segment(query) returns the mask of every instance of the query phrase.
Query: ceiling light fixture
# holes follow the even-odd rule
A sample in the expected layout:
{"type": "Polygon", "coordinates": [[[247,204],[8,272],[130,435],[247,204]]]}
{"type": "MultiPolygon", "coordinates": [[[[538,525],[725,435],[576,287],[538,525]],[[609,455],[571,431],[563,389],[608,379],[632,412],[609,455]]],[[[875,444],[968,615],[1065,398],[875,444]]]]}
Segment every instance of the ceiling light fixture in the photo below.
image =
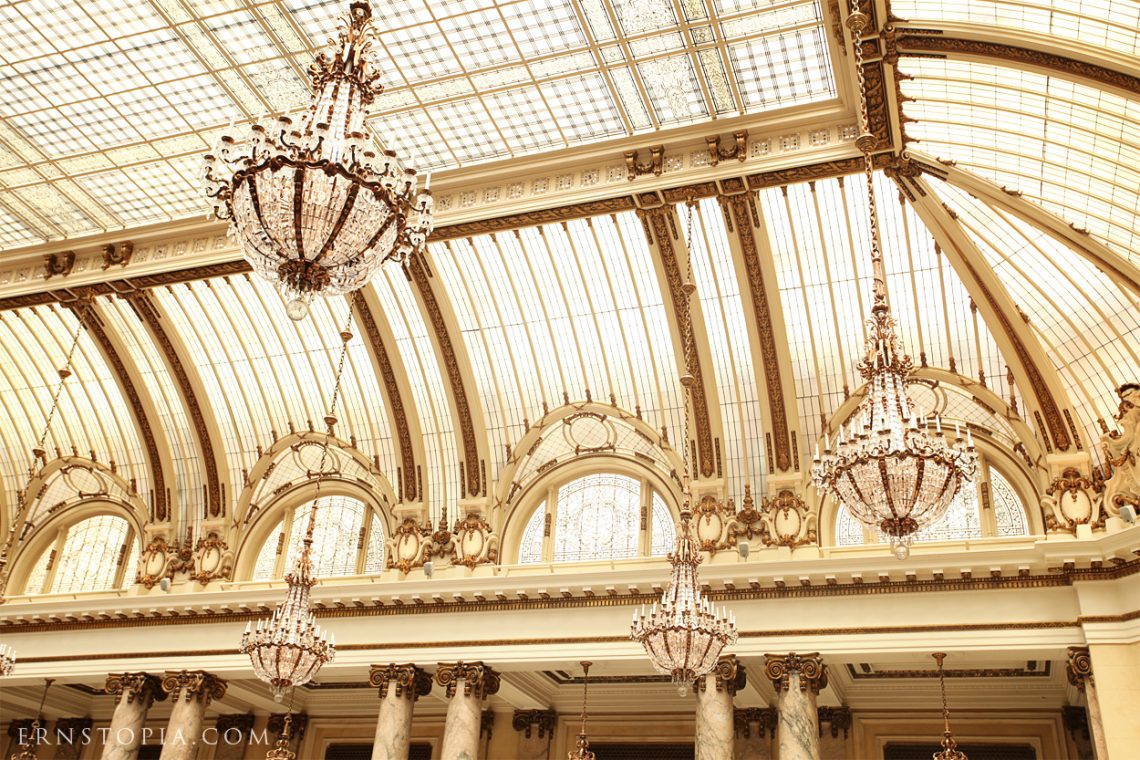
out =
{"type": "Polygon", "coordinates": [[[581,727],[577,737],[576,748],[568,753],[568,760],[596,760],[596,754],[589,749],[589,740],[587,734],[588,681],[588,672],[592,662],[582,660],[581,665],[583,669],[583,699],[581,717],[581,727]]]}
{"type": "Polygon", "coordinates": [[[338,20],[339,33],[331,54],[319,53],[308,69],[313,91],[310,107],[297,124],[283,114],[271,128],[254,123],[247,141],[240,144],[227,134],[220,139],[214,154],[205,155],[205,193],[212,206],[212,216],[229,221],[229,231],[258,275],[276,284],[287,300],[287,314],[295,320],[304,319],[313,296],[341,295],[364,287],[384,261],[404,262],[423,246],[434,225],[429,173],[422,192],[418,192],[416,170],[406,166],[391,149],[375,153],[367,121],[369,104],[383,91],[372,47],[377,43],[369,0],[351,0],[348,13],[338,20]]]}
{"type": "Polygon", "coordinates": [[[693,346],[691,304],[696,288],[693,283],[691,259],[692,226],[696,203],[691,199],[687,202],[688,222],[686,237],[687,272],[682,288],[684,294],[683,313],[677,315],[684,330],[683,343],[686,372],[680,379],[689,396],[684,407],[684,435],[682,442],[684,468],[680,525],[674,551],[667,556],[672,567],[669,586],[662,594],[660,606],[655,601],[649,611],[643,604],[640,611],[634,611],[630,638],[642,644],[656,671],[670,675],[681,696],[687,694],[689,684],[712,671],[724,647],[733,644],[737,638],[734,615],[723,608],[717,610],[701,592],[698,582],[697,567],[703,559],[700,547],[691,530],[692,506],[690,448],[690,402],[696,380],[690,371],[693,346]]]}
{"type": "Polygon", "coordinates": [[[954,442],[949,441],[938,416],[919,415],[905,389],[914,364],[902,347],[888,303],[875,200],[872,151],[878,143],[870,128],[861,34],[869,25],[869,17],[860,11],[856,0],[846,22],[851,31],[860,93],[861,132],[855,143],[862,152],[868,196],[873,290],[872,317],[868,322],[864,356],[857,369],[866,381],[866,394],[845,428],[842,422],[834,443],[826,432],[823,454],[817,446],[812,472],[813,481],[822,494],[832,493],[858,520],[889,535],[893,554],[900,559],[908,557],[915,532],[942,519],[964,481],[971,479],[977,466],[972,437],[967,427],[965,440],[957,428],[954,442]]]}
{"type": "Polygon", "coordinates": [[[941,742],[942,750],[933,755],[933,760],[968,760],[967,755],[957,748],[957,743],[953,736],[950,725],[950,720],[947,702],[943,664],[946,653],[933,653],[933,657],[937,663],[941,695],[942,709],[944,724],[944,730],[941,742]]]}
{"type": "Polygon", "coordinates": [[[20,729],[19,734],[21,740],[16,747],[20,752],[11,754],[10,760],[36,760],[39,746],[44,736],[43,721],[42,715],[47,693],[55,679],[48,678],[44,680],[45,685],[37,711],[36,716],[27,728],[20,729]]]}

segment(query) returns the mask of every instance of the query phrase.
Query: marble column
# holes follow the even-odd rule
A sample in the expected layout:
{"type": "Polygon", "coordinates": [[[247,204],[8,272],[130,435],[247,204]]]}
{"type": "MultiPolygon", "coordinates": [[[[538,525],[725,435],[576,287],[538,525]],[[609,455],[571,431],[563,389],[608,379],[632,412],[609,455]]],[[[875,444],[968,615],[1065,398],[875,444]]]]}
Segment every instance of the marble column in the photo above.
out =
{"type": "Polygon", "coordinates": [[[444,735],[439,760],[477,760],[479,751],[482,721],[481,709],[484,698],[498,691],[500,683],[499,675],[491,668],[480,662],[458,662],[454,663],[440,663],[435,674],[436,683],[444,687],[449,703],[446,717],[444,735]]]}
{"type": "Polygon", "coordinates": [[[852,720],[851,711],[846,707],[818,707],[818,722],[820,738],[820,754],[821,760],[846,760],[848,755],[847,748],[852,720]]]}
{"type": "Polygon", "coordinates": [[[549,760],[550,747],[557,721],[557,713],[552,709],[545,710],[516,710],[513,715],[512,726],[519,734],[517,756],[519,760],[549,760]]]}
{"type": "Polygon", "coordinates": [[[1068,651],[1068,657],[1066,669],[1069,682],[1083,692],[1086,698],[1086,706],[1094,753],[1096,760],[1108,760],[1109,756],[1104,735],[1104,731],[1089,649],[1085,647],[1071,647],[1068,651]]]}
{"type": "Polygon", "coordinates": [[[777,712],[775,707],[765,708],[743,708],[734,710],[734,760],[770,760],[774,757],[773,746],[776,735],[778,720],[777,712]]]}
{"type": "Polygon", "coordinates": [[[148,710],[155,700],[166,700],[167,694],[162,690],[160,678],[144,673],[108,674],[105,688],[107,693],[116,697],[116,705],[103,747],[102,760],[135,760],[143,740],[144,726],[148,710]]]}
{"type": "Polygon", "coordinates": [[[734,724],[733,699],[737,691],[745,685],[746,674],[735,655],[722,656],[713,671],[697,680],[694,689],[697,704],[695,740],[695,760],[732,760],[734,756],[734,724]]]}
{"type": "Polygon", "coordinates": [[[407,760],[409,755],[413,709],[418,697],[429,694],[432,687],[431,675],[412,664],[372,665],[368,682],[378,689],[381,702],[372,756],[372,760],[407,760]]]}
{"type": "Polygon", "coordinates": [[[210,674],[200,671],[184,671],[167,671],[161,682],[162,689],[171,697],[172,709],[164,735],[160,760],[196,760],[202,743],[202,732],[205,709],[213,700],[223,698],[227,688],[226,682],[210,674]]]}
{"type": "Polygon", "coordinates": [[[1071,742],[1072,753],[1076,760],[1094,760],[1090,729],[1087,712],[1084,707],[1079,706],[1065,705],[1062,709],[1062,719],[1071,742]]]}
{"type": "Polygon", "coordinates": [[[213,760],[243,760],[250,738],[250,734],[254,724],[255,718],[252,713],[239,713],[219,715],[215,723],[216,738],[209,737],[215,744],[215,750],[213,760]]]}
{"type": "Polygon", "coordinates": [[[765,675],[771,680],[778,694],[778,743],[780,760],[820,760],[820,750],[817,707],[818,692],[827,685],[827,670],[817,653],[798,655],[794,652],[786,655],[766,655],[765,675]]]}

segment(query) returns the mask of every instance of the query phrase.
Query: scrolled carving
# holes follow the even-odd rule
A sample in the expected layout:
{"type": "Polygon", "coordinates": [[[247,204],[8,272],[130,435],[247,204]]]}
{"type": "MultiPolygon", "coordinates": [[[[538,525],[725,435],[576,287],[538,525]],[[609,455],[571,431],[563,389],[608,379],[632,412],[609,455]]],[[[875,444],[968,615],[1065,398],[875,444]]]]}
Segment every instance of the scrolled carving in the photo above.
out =
{"type": "Polygon", "coordinates": [[[432,686],[431,676],[422,669],[412,664],[371,665],[369,677],[370,685],[379,689],[379,695],[381,699],[386,698],[390,687],[394,684],[396,696],[416,701],[420,697],[430,693],[432,686]]]}
{"type": "Polygon", "coordinates": [[[719,550],[734,547],[736,542],[730,531],[732,516],[732,508],[711,495],[704,495],[693,510],[693,528],[695,536],[702,550],[714,554],[719,550]]]}
{"type": "Polygon", "coordinates": [[[548,735],[553,737],[557,721],[557,712],[553,709],[539,710],[533,709],[531,710],[516,710],[513,715],[512,724],[513,729],[518,732],[523,732],[526,738],[531,738],[535,728],[537,728],[539,738],[544,738],[548,735]]]}
{"type": "Polygon", "coordinates": [[[766,708],[743,708],[733,709],[734,732],[746,738],[751,737],[752,724],[758,724],[758,735],[762,736],[767,731],[771,739],[775,738],[778,722],[778,715],[777,710],[774,706],[766,708]]]}
{"type": "Polygon", "coordinates": [[[183,671],[167,671],[161,681],[161,688],[165,693],[171,695],[175,701],[181,696],[184,701],[190,702],[200,698],[207,706],[212,701],[224,697],[227,689],[227,683],[213,675],[202,671],[183,671]]]}
{"type": "Polygon", "coordinates": [[[830,734],[834,738],[838,738],[840,730],[843,730],[843,738],[847,740],[852,723],[852,715],[849,707],[818,707],[818,723],[820,736],[823,736],[823,723],[829,723],[830,734]]]}
{"type": "Polygon", "coordinates": [[[446,697],[451,698],[455,695],[458,683],[462,680],[464,696],[476,695],[480,699],[497,693],[500,686],[500,677],[492,668],[481,662],[466,662],[461,661],[453,663],[439,663],[435,675],[435,682],[445,688],[446,697]]]}
{"type": "Polygon", "coordinates": [[[721,147],[721,136],[720,134],[705,137],[710,165],[716,167],[721,160],[728,160],[735,159],[740,162],[744,162],[747,158],[747,130],[739,130],[733,133],[733,144],[727,149],[721,147]]]}
{"type": "Polygon", "coordinates": [[[661,175],[664,169],[664,146],[656,145],[649,148],[651,156],[649,163],[638,162],[639,150],[629,150],[624,153],[624,158],[627,170],[627,179],[632,182],[638,176],[651,174],[657,176],[661,175]]]}
{"type": "Polygon", "coordinates": [[[121,673],[109,674],[106,679],[105,692],[116,697],[116,703],[125,698],[128,704],[133,703],[136,699],[148,705],[155,700],[161,701],[166,699],[167,693],[162,689],[161,680],[156,676],[141,672],[121,673]]]}
{"type": "Polygon", "coordinates": [[[771,545],[794,547],[817,543],[817,518],[803,498],[790,489],[784,489],[774,498],[765,498],[762,507],[765,521],[768,525],[767,538],[771,545]]]}
{"type": "Polygon", "coordinates": [[[827,686],[828,680],[827,668],[818,653],[799,655],[793,652],[786,655],[766,654],[765,674],[773,683],[774,688],[779,692],[789,688],[791,674],[797,674],[800,690],[809,689],[816,694],[827,686]]]}
{"type": "Polygon", "coordinates": [[[44,261],[45,270],[44,277],[45,280],[50,279],[54,276],[66,276],[70,274],[74,266],[76,255],[74,251],[66,251],[44,255],[44,261]]]}
{"type": "Polygon", "coordinates": [[[211,531],[207,536],[199,538],[195,547],[190,578],[203,585],[217,579],[230,579],[233,568],[233,553],[229,548],[227,543],[215,532],[211,531]]]}
{"type": "Polygon", "coordinates": [[[1075,533],[1076,526],[1097,522],[1100,500],[1097,493],[1099,485],[1074,467],[1066,467],[1060,476],[1054,479],[1046,491],[1041,503],[1046,512],[1046,522],[1048,530],[1062,530],[1075,533]]]}
{"type": "Polygon", "coordinates": [[[149,589],[154,587],[164,578],[172,578],[178,565],[178,559],[179,549],[177,545],[169,544],[166,537],[160,535],[153,538],[144,549],[139,560],[136,582],[149,589]]]}
{"type": "MultiPolygon", "coordinates": [[[[719,658],[710,674],[715,680],[715,688],[717,692],[726,691],[733,696],[746,685],[746,672],[735,655],[727,655],[719,658]]],[[[703,693],[707,687],[707,676],[696,679],[696,690],[703,693]]]]}
{"type": "Polygon", "coordinates": [[[432,532],[430,527],[421,526],[414,517],[407,517],[393,532],[392,536],[386,542],[386,564],[388,568],[395,568],[406,574],[414,568],[421,567],[432,555],[432,532]]]}
{"type": "Polygon", "coordinates": [[[493,533],[492,527],[482,516],[475,513],[469,513],[465,519],[456,521],[453,531],[451,557],[454,564],[472,568],[478,565],[497,563],[498,557],[499,537],[493,533]]]}
{"type": "Polygon", "coordinates": [[[1101,440],[1109,475],[1105,482],[1102,503],[1108,515],[1117,516],[1123,506],[1130,505],[1140,511],[1140,383],[1129,383],[1118,387],[1117,394],[1120,399],[1118,412],[1113,416],[1120,430],[1106,433],[1101,440]]]}
{"type": "Polygon", "coordinates": [[[1090,652],[1087,647],[1069,647],[1066,668],[1068,682],[1083,692],[1088,684],[1095,684],[1090,652]]]}
{"type": "Polygon", "coordinates": [[[101,269],[106,270],[113,266],[117,265],[124,268],[130,261],[133,255],[134,249],[134,244],[130,241],[125,241],[117,245],[113,244],[107,244],[103,245],[101,251],[103,263],[101,269]]]}

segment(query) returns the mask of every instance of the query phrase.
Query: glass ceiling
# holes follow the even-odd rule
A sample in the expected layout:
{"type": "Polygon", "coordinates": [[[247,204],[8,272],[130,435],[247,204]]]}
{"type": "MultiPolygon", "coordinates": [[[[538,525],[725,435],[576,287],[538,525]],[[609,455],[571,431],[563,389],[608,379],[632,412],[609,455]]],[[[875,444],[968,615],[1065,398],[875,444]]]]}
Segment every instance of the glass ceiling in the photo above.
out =
{"type": "MultiPolygon", "coordinates": [[[[818,0],[788,0],[760,8],[755,2],[683,0],[395,0],[374,3],[386,89],[373,106],[373,127],[385,141],[419,166],[454,167],[726,117],[834,98],[836,92],[818,0]]],[[[20,0],[0,6],[0,246],[11,247],[93,231],[195,216],[205,211],[197,192],[200,159],[232,119],[246,120],[302,108],[308,100],[305,72],[315,50],[333,34],[345,0],[272,0],[265,2],[142,0],[124,5],[113,0],[20,0]]]]}

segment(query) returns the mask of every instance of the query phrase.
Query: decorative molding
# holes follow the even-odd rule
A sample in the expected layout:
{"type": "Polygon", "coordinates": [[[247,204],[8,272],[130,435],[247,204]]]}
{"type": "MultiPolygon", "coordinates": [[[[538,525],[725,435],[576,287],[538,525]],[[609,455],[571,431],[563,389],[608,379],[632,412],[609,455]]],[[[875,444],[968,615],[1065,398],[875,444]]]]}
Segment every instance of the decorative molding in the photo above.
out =
{"type": "Polygon", "coordinates": [[[512,726],[515,731],[524,733],[525,738],[531,738],[535,727],[539,738],[544,738],[548,735],[553,737],[557,721],[557,712],[552,708],[544,710],[534,709],[530,710],[515,710],[512,720],[512,726]]]}
{"type": "Polygon", "coordinates": [[[200,459],[206,486],[206,511],[211,518],[225,515],[226,507],[212,438],[210,434],[202,404],[191,380],[189,371],[166,329],[162,319],[148,293],[144,291],[131,291],[124,295],[162,353],[173,380],[179,391],[199,445],[200,459]]]}
{"type": "Polygon", "coordinates": [[[194,550],[193,561],[190,570],[190,578],[200,584],[205,585],[214,580],[223,579],[227,580],[231,578],[233,570],[234,556],[227,543],[214,531],[210,531],[206,536],[199,538],[194,550]]]}
{"type": "Polygon", "coordinates": [[[1095,682],[1090,652],[1087,647],[1070,647],[1067,652],[1066,673],[1068,682],[1081,691],[1085,691],[1087,686],[1091,684],[1095,686],[1095,682]]]}
{"type": "Polygon", "coordinates": [[[418,492],[417,473],[414,450],[407,422],[407,414],[390,357],[381,337],[374,315],[365,298],[359,297],[353,299],[364,336],[375,360],[393,418],[393,423],[399,443],[402,473],[400,480],[401,492],[396,495],[403,501],[414,501],[421,496],[418,492]]]}
{"type": "Polygon", "coordinates": [[[130,241],[125,241],[117,245],[112,243],[103,245],[101,249],[102,261],[102,269],[106,270],[113,266],[117,266],[124,267],[128,265],[134,253],[134,244],[130,241]]]}
{"type": "Polygon", "coordinates": [[[167,671],[161,681],[161,687],[164,692],[172,697],[172,701],[177,701],[180,697],[186,702],[198,700],[203,700],[205,705],[209,705],[213,700],[219,700],[225,696],[227,689],[227,682],[211,674],[201,671],[167,671]]]}
{"type": "MultiPolygon", "coordinates": [[[[733,696],[746,685],[746,671],[735,655],[726,655],[720,657],[710,674],[715,682],[715,691],[719,692],[726,691],[733,696]]],[[[707,689],[708,676],[696,678],[695,690],[702,693],[707,689]]]]}
{"type": "Polygon", "coordinates": [[[756,509],[751,494],[750,486],[746,485],[742,511],[738,512],[729,528],[729,534],[733,541],[742,536],[746,539],[759,538],[765,546],[786,546],[792,548],[818,543],[817,518],[803,498],[790,489],[782,489],[775,498],[764,498],[760,510],[756,509]]]}
{"type": "Polygon", "coordinates": [[[62,252],[49,254],[44,257],[44,279],[47,280],[55,276],[61,276],[65,277],[70,274],[74,266],[76,255],[74,251],[66,251],[62,252]]]}
{"type": "Polygon", "coordinates": [[[393,663],[388,665],[372,665],[369,674],[369,686],[378,687],[380,699],[386,699],[391,684],[395,684],[395,696],[417,701],[419,697],[429,694],[432,687],[432,678],[430,674],[413,664],[406,664],[398,665],[393,663]]]}
{"type": "Polygon", "coordinates": [[[755,707],[749,708],[736,708],[733,712],[734,733],[750,739],[753,724],[758,724],[757,731],[761,738],[766,731],[772,740],[776,737],[778,722],[778,712],[776,706],[764,708],[755,707]]]}
{"type": "Polygon", "coordinates": [[[790,688],[790,679],[792,674],[797,674],[800,691],[810,690],[816,694],[828,685],[828,670],[818,652],[802,655],[792,652],[786,655],[765,654],[765,676],[771,680],[776,691],[780,692],[790,688]]]}
{"type": "Polygon", "coordinates": [[[386,567],[398,569],[402,573],[408,573],[414,568],[421,567],[433,555],[432,532],[431,526],[421,526],[415,518],[408,516],[393,532],[391,537],[386,542],[386,567]]]}
{"type": "Polygon", "coordinates": [[[140,556],[135,582],[150,590],[164,578],[172,578],[180,564],[180,547],[176,544],[168,544],[165,536],[157,535],[150,540],[140,556]]]}
{"type": "MultiPolygon", "coordinates": [[[[683,278],[673,241],[677,236],[673,206],[662,205],[648,209],[639,209],[638,213],[657,248],[669,289],[673,313],[681,342],[687,333],[694,344],[691,351],[687,346],[682,345],[682,355],[687,354],[689,359],[686,371],[693,376],[694,382],[689,388],[693,405],[693,419],[696,435],[700,473],[705,477],[712,477],[715,471],[715,457],[705,382],[699,353],[696,349],[696,336],[692,329],[691,309],[686,307],[689,297],[683,290],[683,278]],[[690,320],[688,325],[682,324],[681,319],[690,320]]],[[[689,446],[689,441],[674,444],[689,446]]]]}
{"type": "MultiPolygon", "coordinates": [[[[943,672],[946,678],[961,678],[965,679],[984,678],[1049,678],[1052,674],[1052,663],[1047,660],[1041,668],[1031,668],[1029,662],[1025,668],[992,668],[948,669],[943,672]]],[[[848,663],[846,667],[849,677],[853,680],[870,680],[883,679],[887,680],[906,679],[938,679],[939,671],[935,669],[890,669],[876,670],[868,663],[860,663],[860,668],[856,668],[854,664],[848,663]]]]}
{"type": "Polygon", "coordinates": [[[817,708],[819,735],[823,736],[823,724],[828,723],[831,736],[836,739],[840,736],[838,731],[842,730],[844,740],[848,739],[850,729],[852,725],[852,713],[849,707],[821,707],[817,708]]]}
{"type": "Polygon", "coordinates": [[[482,491],[482,474],[480,468],[480,459],[473,418],[462,373],[459,368],[456,352],[440,306],[430,282],[430,276],[422,255],[410,257],[406,268],[421,296],[431,329],[434,333],[442,358],[442,364],[451,388],[460,430],[465,459],[461,468],[463,477],[463,493],[477,497],[482,491]]]}
{"type": "Polygon", "coordinates": [[[439,663],[435,675],[435,682],[444,688],[447,698],[454,698],[458,683],[462,680],[464,697],[474,695],[481,700],[498,692],[500,685],[500,676],[493,668],[481,662],[466,662],[461,661],[452,663],[439,663]]]}
{"type": "Polygon", "coordinates": [[[1101,521],[1099,517],[1101,499],[1096,495],[1100,485],[1084,475],[1076,467],[1067,467],[1049,485],[1040,503],[1045,516],[1046,528],[1049,532],[1060,531],[1075,533],[1078,525],[1090,524],[1094,526],[1099,525],[1101,521]]]}
{"type": "Polygon", "coordinates": [[[701,549],[715,555],[717,551],[734,547],[736,543],[731,531],[734,509],[731,502],[723,503],[712,494],[706,494],[699,499],[693,510],[693,531],[701,549]]]}
{"type": "Polygon", "coordinates": [[[1112,417],[1120,430],[1106,433],[1099,439],[1105,455],[1106,475],[1102,500],[1103,509],[1111,516],[1118,516],[1122,507],[1130,505],[1140,512],[1140,382],[1122,384],[1116,391],[1120,401],[1117,413],[1112,417]]]}
{"type": "Polygon", "coordinates": [[[162,681],[159,677],[143,672],[123,673],[109,674],[106,679],[105,692],[116,697],[116,704],[125,697],[128,704],[132,703],[137,699],[148,707],[154,701],[164,701],[168,695],[162,686],[162,681]]]}
{"type": "Polygon", "coordinates": [[[748,130],[734,131],[732,147],[726,149],[721,147],[721,138],[720,134],[705,137],[708,153],[709,165],[716,167],[720,161],[735,159],[740,162],[746,161],[748,157],[747,152],[747,146],[748,130]]]}
{"type": "MultiPolygon", "coordinates": [[[[450,554],[452,563],[470,568],[485,564],[496,564],[498,560],[499,537],[494,533],[492,527],[481,515],[469,513],[465,519],[457,520],[453,529],[450,544],[450,554]]],[[[437,556],[444,554],[442,547],[437,556]]]]}
{"type": "Polygon", "coordinates": [[[629,150],[624,152],[624,160],[627,172],[627,179],[632,182],[639,176],[648,175],[660,176],[664,170],[664,156],[665,150],[663,145],[654,145],[649,148],[650,158],[648,163],[638,162],[640,150],[629,150]]]}
{"type": "Polygon", "coordinates": [[[897,38],[897,46],[899,54],[921,57],[975,56],[997,59],[1004,62],[1039,67],[1060,73],[1069,78],[1083,79],[1127,91],[1140,96],[1140,77],[1095,64],[1038,50],[988,41],[964,39],[945,36],[940,30],[931,30],[935,34],[920,34],[918,30],[903,29],[897,38]]]}

